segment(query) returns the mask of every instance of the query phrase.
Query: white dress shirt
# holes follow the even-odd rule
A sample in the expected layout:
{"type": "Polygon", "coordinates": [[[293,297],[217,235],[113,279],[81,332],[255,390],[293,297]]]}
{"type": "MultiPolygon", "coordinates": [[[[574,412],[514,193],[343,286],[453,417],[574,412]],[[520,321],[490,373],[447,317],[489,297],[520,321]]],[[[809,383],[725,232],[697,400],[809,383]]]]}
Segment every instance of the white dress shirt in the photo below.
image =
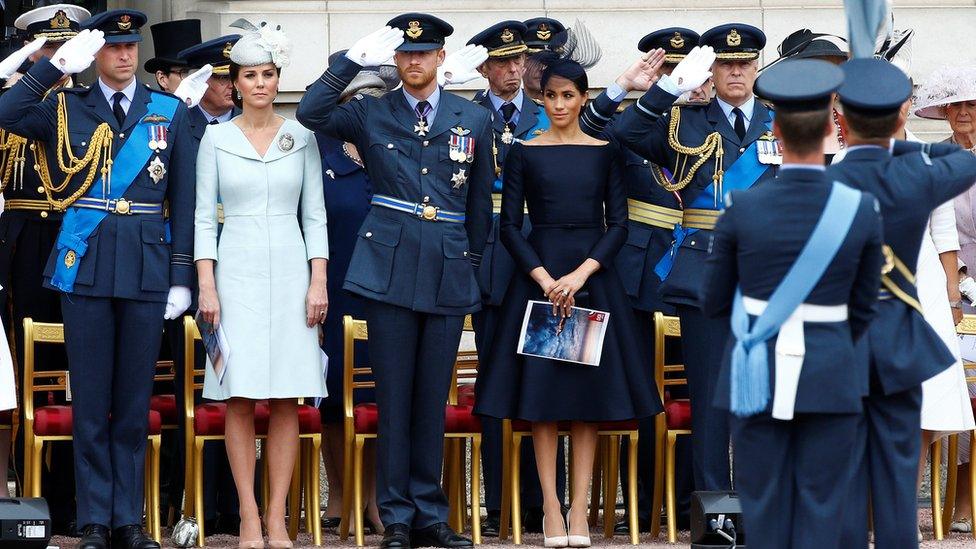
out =
{"type": "Polygon", "coordinates": [[[119,91],[121,91],[124,95],[121,104],[123,111],[127,114],[135,93],[138,82],[135,78],[122,90],[116,90],[110,87],[99,78],[98,80],[98,84],[111,109],[114,104],[113,95],[119,91]]]}

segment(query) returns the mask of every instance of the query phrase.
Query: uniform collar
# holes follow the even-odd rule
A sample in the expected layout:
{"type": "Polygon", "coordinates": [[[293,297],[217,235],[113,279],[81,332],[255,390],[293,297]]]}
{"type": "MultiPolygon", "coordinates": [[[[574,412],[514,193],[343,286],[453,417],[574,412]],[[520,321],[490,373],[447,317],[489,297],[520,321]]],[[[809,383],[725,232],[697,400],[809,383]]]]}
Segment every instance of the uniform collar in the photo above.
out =
{"type": "MultiPolygon", "coordinates": [[[[430,105],[432,114],[436,112],[439,104],[441,93],[440,87],[438,85],[426,100],[430,105]]],[[[421,100],[416,98],[407,92],[404,87],[401,91],[412,111],[416,111],[417,106],[421,100]]]]}
{"type": "Polygon", "coordinates": [[[496,95],[489,89],[488,89],[486,93],[496,111],[501,112],[501,107],[508,102],[516,106],[516,112],[521,112],[524,94],[522,89],[520,88],[515,96],[509,102],[496,95]]]}
{"type": "Polygon", "coordinates": [[[233,118],[234,114],[234,109],[232,108],[228,110],[228,111],[221,115],[214,115],[210,113],[200,104],[198,107],[201,113],[204,117],[208,123],[212,120],[216,119],[220,123],[228,122],[233,118]]]}
{"type": "MultiPolygon", "coordinates": [[[[746,127],[748,127],[753,117],[756,100],[755,95],[753,95],[743,104],[738,107],[742,112],[745,120],[746,127]]],[[[715,99],[727,119],[731,119],[732,115],[732,111],[735,107],[720,98],[716,96],[715,99]]]]}
{"type": "Polygon", "coordinates": [[[110,87],[99,77],[98,80],[98,85],[107,102],[112,103],[114,94],[118,91],[121,91],[127,100],[131,103],[133,100],[138,82],[134,77],[131,82],[122,90],[116,90],[110,87]]]}

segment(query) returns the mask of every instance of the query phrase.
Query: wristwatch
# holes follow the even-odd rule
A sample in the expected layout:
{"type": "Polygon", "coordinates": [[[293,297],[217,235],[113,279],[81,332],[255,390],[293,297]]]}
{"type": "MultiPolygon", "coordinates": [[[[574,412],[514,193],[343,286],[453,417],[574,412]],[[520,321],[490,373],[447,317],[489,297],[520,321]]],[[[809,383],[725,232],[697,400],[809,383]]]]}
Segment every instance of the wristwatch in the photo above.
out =
{"type": "Polygon", "coordinates": [[[962,304],[961,300],[950,301],[949,304],[951,309],[961,309],[962,304]]]}

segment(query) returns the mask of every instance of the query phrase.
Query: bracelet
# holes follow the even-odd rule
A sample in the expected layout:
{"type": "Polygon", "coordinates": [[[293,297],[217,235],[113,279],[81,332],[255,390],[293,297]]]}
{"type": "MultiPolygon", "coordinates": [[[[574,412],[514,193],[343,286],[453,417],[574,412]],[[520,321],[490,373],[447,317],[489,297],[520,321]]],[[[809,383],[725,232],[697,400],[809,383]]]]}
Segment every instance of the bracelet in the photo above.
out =
{"type": "Polygon", "coordinates": [[[949,304],[951,309],[960,309],[962,308],[962,304],[961,300],[955,300],[957,301],[953,301],[949,302],[949,304]]]}

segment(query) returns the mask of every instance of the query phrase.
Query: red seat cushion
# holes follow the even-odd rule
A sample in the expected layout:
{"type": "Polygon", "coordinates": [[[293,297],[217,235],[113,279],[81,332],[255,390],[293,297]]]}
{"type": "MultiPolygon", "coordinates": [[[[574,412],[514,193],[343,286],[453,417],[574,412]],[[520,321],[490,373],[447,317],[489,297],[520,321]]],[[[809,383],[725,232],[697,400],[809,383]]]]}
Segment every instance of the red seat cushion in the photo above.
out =
{"type": "Polygon", "coordinates": [[[150,403],[150,409],[159,412],[164,425],[177,425],[180,421],[180,414],[177,413],[176,404],[176,397],[172,394],[166,394],[164,395],[152,395],[150,403]]]}
{"type": "Polygon", "coordinates": [[[691,410],[690,401],[686,399],[667,400],[664,404],[666,422],[668,429],[681,430],[691,429],[691,410]]]}
{"type": "Polygon", "coordinates": [[[299,433],[302,435],[321,433],[322,427],[321,416],[318,408],[310,405],[298,405],[299,429],[299,433]]]}
{"type": "MultiPolygon", "coordinates": [[[[72,408],[68,405],[51,405],[35,408],[34,434],[38,436],[72,436],[72,408]]],[[[162,420],[160,414],[154,410],[150,410],[148,416],[148,435],[157,435],[161,433],[162,420]]]]}
{"type": "Polygon", "coordinates": [[[353,410],[354,432],[358,434],[373,434],[377,433],[378,419],[378,409],[376,403],[363,403],[355,406],[353,410]]]}
{"type": "Polygon", "coordinates": [[[445,407],[445,433],[480,433],[481,429],[480,418],[474,414],[472,405],[449,405],[445,407]]]}
{"type": "Polygon", "coordinates": [[[5,410],[0,412],[0,425],[7,426],[12,425],[13,415],[13,410],[5,410]]]}
{"type": "Polygon", "coordinates": [[[475,402],[475,384],[466,384],[458,387],[458,405],[474,406],[475,402]]]}
{"type": "MultiPolygon", "coordinates": [[[[194,415],[194,433],[199,436],[217,436],[224,435],[226,416],[226,403],[219,402],[196,405],[194,415]]],[[[321,420],[318,409],[309,405],[302,405],[297,407],[300,434],[312,434],[321,432],[321,420]]],[[[261,436],[267,435],[269,427],[270,415],[270,406],[267,400],[260,400],[254,404],[254,418],[255,434],[261,436]]]]}

